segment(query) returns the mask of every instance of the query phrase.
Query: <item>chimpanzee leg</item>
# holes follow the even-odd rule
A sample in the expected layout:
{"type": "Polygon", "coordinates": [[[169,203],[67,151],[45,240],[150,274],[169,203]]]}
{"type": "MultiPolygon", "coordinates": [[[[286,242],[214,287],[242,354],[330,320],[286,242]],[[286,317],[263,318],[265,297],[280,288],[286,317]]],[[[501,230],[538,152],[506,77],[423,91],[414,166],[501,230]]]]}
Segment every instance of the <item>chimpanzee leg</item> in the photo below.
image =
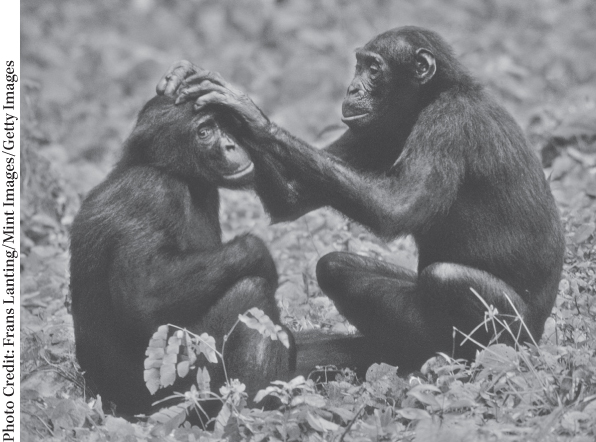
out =
{"type": "MultiPolygon", "coordinates": [[[[495,307],[498,312],[498,318],[508,323],[515,337],[522,330],[521,341],[527,340],[528,336],[517,317],[517,313],[528,322],[528,306],[518,294],[507,284],[490,273],[470,267],[452,263],[434,263],[423,270],[419,276],[418,291],[426,307],[441,305],[445,315],[450,316],[452,325],[462,332],[468,334],[485,320],[486,307],[471,290],[472,289],[481,296],[487,305],[495,307]]],[[[502,330],[498,323],[489,321],[486,326],[482,326],[471,336],[474,340],[486,345],[494,335],[502,330]]],[[[460,346],[463,336],[461,332],[456,335],[455,356],[472,359],[478,347],[472,343],[460,346]]],[[[499,336],[498,342],[513,345],[516,339],[506,330],[499,336]]]]}
{"type": "MultiPolygon", "coordinates": [[[[400,269],[390,276],[382,272],[375,272],[376,264],[370,259],[344,253],[332,253],[322,258],[317,265],[317,275],[321,288],[335,303],[340,312],[367,337],[385,361],[399,366],[404,370],[419,368],[424,361],[439,351],[451,354],[454,344],[452,337],[454,326],[467,333],[484,320],[484,305],[469,291],[472,286],[491,305],[504,313],[513,313],[503,293],[507,293],[523,318],[527,309],[520,297],[506,284],[488,273],[461,265],[444,263],[434,264],[423,270],[417,280],[410,277],[408,272],[400,269]]],[[[476,346],[469,344],[464,348],[455,348],[457,357],[473,358],[476,346]]],[[[480,342],[487,343],[489,339],[488,333],[477,337],[480,342]]]]}
{"type": "Polygon", "coordinates": [[[440,309],[424,308],[416,291],[417,285],[415,272],[367,258],[352,254],[335,252],[324,256],[317,264],[317,278],[321,288],[335,303],[339,311],[370,340],[369,344],[379,356],[379,360],[399,366],[403,370],[416,369],[437,351],[451,348],[451,329],[445,315],[441,315],[440,309]]]}
{"type": "MultiPolygon", "coordinates": [[[[246,384],[249,400],[253,399],[258,390],[267,387],[272,380],[287,380],[291,372],[295,371],[296,356],[292,333],[286,329],[291,343],[290,349],[286,349],[279,341],[274,341],[247,327],[242,323],[238,323],[226,343],[224,356],[228,377],[237,379],[246,384]]],[[[240,314],[244,313],[251,308],[256,307],[264,311],[274,323],[281,325],[279,312],[274,296],[275,288],[264,279],[259,277],[244,278],[236,284],[210,309],[206,319],[202,325],[205,331],[219,337],[229,332],[240,314]]],[[[217,346],[222,346],[220,341],[217,346]]]]}

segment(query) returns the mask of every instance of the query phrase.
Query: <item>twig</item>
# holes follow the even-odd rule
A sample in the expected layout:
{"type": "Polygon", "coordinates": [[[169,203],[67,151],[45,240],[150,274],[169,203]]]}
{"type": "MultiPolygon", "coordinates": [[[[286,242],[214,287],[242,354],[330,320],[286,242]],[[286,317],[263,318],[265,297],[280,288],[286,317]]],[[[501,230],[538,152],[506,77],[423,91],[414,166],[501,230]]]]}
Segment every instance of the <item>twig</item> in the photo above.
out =
{"type": "Polygon", "coordinates": [[[348,424],[346,428],[340,438],[338,442],[343,442],[345,437],[349,432],[350,431],[352,426],[361,413],[364,409],[366,405],[367,404],[363,404],[357,412],[353,418],[348,424]]]}

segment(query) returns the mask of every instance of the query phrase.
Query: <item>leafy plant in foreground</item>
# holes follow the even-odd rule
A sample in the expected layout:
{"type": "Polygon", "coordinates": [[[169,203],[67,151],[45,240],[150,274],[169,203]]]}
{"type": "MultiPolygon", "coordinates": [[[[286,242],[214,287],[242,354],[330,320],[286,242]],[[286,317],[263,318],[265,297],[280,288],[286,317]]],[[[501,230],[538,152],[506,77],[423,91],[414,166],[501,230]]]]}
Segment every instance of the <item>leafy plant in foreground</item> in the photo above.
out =
{"type": "Polygon", "coordinates": [[[222,402],[222,408],[215,420],[215,432],[222,434],[233,412],[238,413],[246,406],[245,385],[238,380],[229,378],[225,366],[224,359],[226,340],[241,322],[250,328],[273,340],[279,340],[289,349],[289,336],[279,325],[274,324],[264,312],[257,308],[252,308],[244,314],[239,315],[238,319],[224,337],[221,352],[216,349],[215,338],[205,333],[199,335],[171,324],[160,326],[151,338],[146,353],[144,377],[145,383],[151,394],[155,394],[159,389],[173,385],[177,378],[185,378],[192,371],[196,370],[196,382],[192,385],[190,390],[183,393],[177,392],[155,403],[178,399],[179,403],[161,410],[151,416],[150,420],[162,425],[163,432],[167,434],[185,422],[189,410],[194,409],[200,418],[207,415],[202,405],[207,401],[217,400],[222,402]],[[221,361],[225,377],[225,385],[220,388],[219,395],[211,391],[209,372],[206,367],[196,366],[197,358],[201,354],[212,364],[221,361]],[[168,337],[170,328],[176,329],[175,333],[168,337]]]}

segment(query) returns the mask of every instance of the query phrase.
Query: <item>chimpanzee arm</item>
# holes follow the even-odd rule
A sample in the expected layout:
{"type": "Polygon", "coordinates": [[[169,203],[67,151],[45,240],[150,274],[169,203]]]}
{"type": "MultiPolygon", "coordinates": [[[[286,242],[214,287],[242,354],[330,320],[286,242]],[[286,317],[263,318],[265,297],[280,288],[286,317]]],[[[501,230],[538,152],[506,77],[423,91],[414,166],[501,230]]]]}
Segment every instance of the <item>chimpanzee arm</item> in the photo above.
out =
{"type": "MultiPolygon", "coordinates": [[[[250,149],[255,151],[255,157],[270,157],[278,161],[298,183],[296,187],[303,201],[308,201],[316,207],[326,205],[333,207],[353,219],[367,226],[380,236],[393,237],[427,227],[429,222],[447,211],[455,198],[464,173],[465,162],[464,153],[459,145],[430,146],[424,143],[426,134],[413,133],[398,160],[387,172],[363,173],[350,166],[349,161],[342,161],[325,150],[317,150],[292,136],[271,122],[267,130],[253,130],[254,143],[250,143],[250,149]]],[[[439,133],[431,135],[427,139],[448,139],[439,133]]],[[[440,132],[442,125],[437,121],[437,128],[428,128],[428,131],[440,132]]],[[[366,149],[370,147],[363,144],[359,149],[366,149]]]]}
{"type": "MultiPolygon", "coordinates": [[[[281,164],[279,160],[270,155],[252,155],[251,158],[255,166],[254,187],[266,210],[274,223],[284,221],[291,221],[318,207],[314,202],[302,189],[300,184],[295,177],[292,177],[287,169],[281,164]]],[[[244,144],[246,149],[250,150],[250,148],[244,144]]]]}
{"type": "Polygon", "coordinates": [[[239,280],[246,277],[261,277],[274,286],[277,282],[277,274],[274,263],[265,244],[257,237],[250,235],[241,236],[227,243],[209,250],[185,252],[170,250],[164,247],[149,245],[161,243],[160,233],[150,233],[136,238],[136,244],[121,244],[115,252],[115,257],[110,269],[110,292],[117,295],[113,297],[113,302],[119,304],[115,311],[123,312],[127,319],[151,329],[168,322],[183,326],[193,321],[239,280]],[[148,244],[140,249],[136,248],[137,244],[148,244]]]}
{"type": "MultiPolygon", "coordinates": [[[[301,173],[296,174],[294,166],[286,167],[283,159],[271,154],[267,149],[262,149],[253,136],[244,137],[240,136],[240,142],[249,150],[256,154],[251,157],[256,167],[255,182],[255,188],[265,208],[270,215],[273,222],[288,221],[293,220],[311,211],[326,205],[326,201],[319,190],[310,185],[301,178],[301,173]]],[[[344,163],[348,163],[347,155],[349,151],[345,147],[345,135],[334,143],[324,149],[320,150],[321,154],[335,161],[340,162],[345,158],[344,163]]],[[[288,134],[289,139],[293,143],[299,143],[306,149],[312,149],[311,147],[299,139],[295,138],[288,134]]],[[[269,139],[266,143],[272,143],[269,139]]]]}
{"type": "MultiPolygon", "coordinates": [[[[274,263],[266,247],[259,238],[246,234],[211,250],[188,252],[183,252],[156,248],[147,248],[134,257],[131,252],[133,245],[122,244],[116,252],[116,257],[110,269],[110,284],[112,293],[117,294],[113,300],[120,304],[117,309],[134,321],[151,328],[169,322],[183,326],[194,319],[217,300],[231,286],[244,277],[259,276],[273,284],[277,284],[277,275],[274,263]],[[143,265],[139,265],[139,260],[144,261],[143,265]]],[[[156,241],[155,235],[137,238],[138,241],[156,241]]]]}

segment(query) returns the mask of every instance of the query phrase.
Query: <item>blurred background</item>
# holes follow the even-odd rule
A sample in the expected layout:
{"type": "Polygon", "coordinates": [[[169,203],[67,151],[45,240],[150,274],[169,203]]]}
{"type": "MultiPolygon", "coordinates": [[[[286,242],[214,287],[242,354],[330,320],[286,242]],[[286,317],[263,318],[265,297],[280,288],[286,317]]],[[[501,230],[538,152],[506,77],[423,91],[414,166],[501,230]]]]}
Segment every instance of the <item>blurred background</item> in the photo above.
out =
{"type": "Polygon", "coordinates": [[[438,31],[453,47],[464,64],[491,89],[525,128],[544,123],[585,104],[584,99],[594,100],[596,25],[596,5],[593,0],[409,0],[396,1],[382,0],[362,2],[345,0],[99,0],[57,0],[50,2],[22,0],[22,70],[28,122],[35,120],[42,135],[44,155],[56,163],[69,165],[67,174],[83,192],[96,183],[114,160],[142,104],[153,95],[156,82],[174,60],[187,59],[219,73],[248,92],[271,118],[297,135],[312,142],[325,127],[339,123],[341,100],[353,73],[354,50],[384,30],[403,25],[418,25],[438,31]],[[87,163],[102,165],[99,172],[87,163]]]}
{"type": "MultiPolygon", "coordinates": [[[[68,290],[68,229],[82,197],[106,175],[115,161],[142,105],[154,95],[155,84],[171,63],[184,58],[219,73],[246,91],[273,120],[305,140],[321,145],[340,128],[340,103],[354,71],[354,50],[382,31],[402,25],[418,25],[437,31],[451,44],[461,61],[517,119],[543,161],[570,233],[576,231],[570,242],[576,256],[594,232],[594,200],[596,193],[596,2],[592,0],[408,0],[397,1],[303,0],[21,0],[21,76],[23,137],[22,192],[22,253],[23,373],[33,373],[23,383],[24,399],[54,395],[62,387],[51,372],[36,369],[50,365],[63,367],[74,362],[71,319],[63,303],[68,290]]],[[[293,329],[318,327],[351,330],[317,286],[313,269],[318,258],[330,250],[350,250],[416,268],[416,252],[407,238],[384,245],[364,229],[327,209],[316,211],[291,224],[271,226],[257,198],[250,192],[223,191],[222,220],[226,238],[249,230],[267,239],[280,273],[279,301],[285,320],[293,329]]],[[[584,275],[565,278],[561,296],[578,296],[596,277],[587,270],[584,275]]],[[[33,417],[28,425],[45,431],[33,417]]],[[[581,257],[585,269],[593,264],[581,257]]]]}

